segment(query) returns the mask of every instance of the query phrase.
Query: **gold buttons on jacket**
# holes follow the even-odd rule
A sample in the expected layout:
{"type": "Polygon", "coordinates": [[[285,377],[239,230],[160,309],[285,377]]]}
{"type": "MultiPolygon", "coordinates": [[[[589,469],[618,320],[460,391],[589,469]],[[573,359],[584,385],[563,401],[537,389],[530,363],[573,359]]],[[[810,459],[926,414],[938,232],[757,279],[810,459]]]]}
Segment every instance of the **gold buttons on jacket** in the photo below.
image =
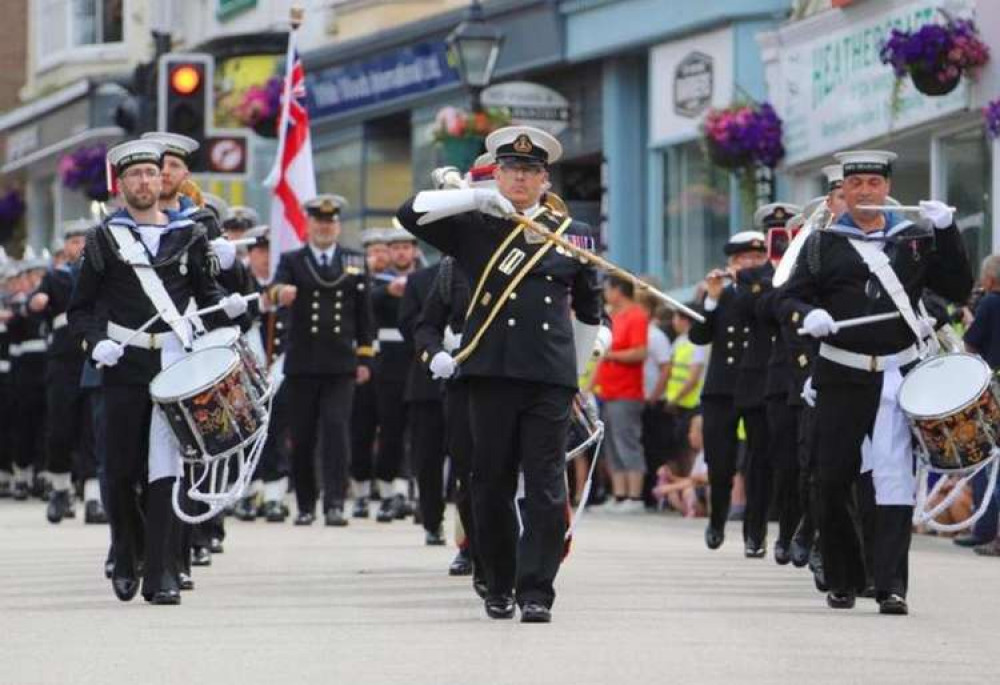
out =
{"type": "Polygon", "coordinates": [[[320,305],[318,301],[314,301],[312,304],[312,307],[315,311],[315,309],[319,309],[320,305]]]}
{"type": "Polygon", "coordinates": [[[338,298],[342,298],[343,294],[342,290],[339,289],[335,291],[337,299],[338,298]]]}
{"type": "Polygon", "coordinates": [[[319,319],[319,315],[314,313],[311,318],[313,322],[314,321],[318,321],[319,319]]]}
{"type": "Polygon", "coordinates": [[[547,304],[551,304],[552,302],[552,298],[549,296],[545,296],[544,298],[544,302],[547,304]]]}
{"type": "Polygon", "coordinates": [[[735,332],[735,328],[733,326],[729,326],[728,328],[727,326],[727,332],[731,333],[735,332]]]}
{"type": "Polygon", "coordinates": [[[542,325],[542,329],[546,331],[548,331],[550,327],[548,323],[546,322],[545,321],[542,325]]]}
{"type": "Polygon", "coordinates": [[[509,295],[508,299],[512,301],[517,299],[517,293],[515,292],[511,292],[509,295]]]}
{"type": "Polygon", "coordinates": [[[341,328],[340,326],[336,326],[335,328],[334,326],[334,333],[340,334],[339,333],[341,332],[341,328]]]}
{"type": "Polygon", "coordinates": [[[517,321],[513,318],[509,318],[507,324],[508,322],[508,326],[511,327],[515,326],[516,322],[517,321]]]}
{"type": "Polygon", "coordinates": [[[342,305],[339,301],[335,303],[335,309],[339,309],[338,310],[342,308],[342,305]]]}
{"type": "Polygon", "coordinates": [[[310,330],[312,334],[317,334],[319,329],[316,326],[312,326],[310,330]]]}

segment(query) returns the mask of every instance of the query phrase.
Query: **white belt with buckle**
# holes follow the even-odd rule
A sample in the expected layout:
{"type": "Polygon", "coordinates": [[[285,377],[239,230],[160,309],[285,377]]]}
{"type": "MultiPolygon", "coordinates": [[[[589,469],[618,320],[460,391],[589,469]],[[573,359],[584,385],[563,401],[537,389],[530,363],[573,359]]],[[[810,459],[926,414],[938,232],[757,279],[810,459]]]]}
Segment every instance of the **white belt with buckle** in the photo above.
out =
{"type": "Polygon", "coordinates": [[[11,368],[11,364],[9,360],[0,360],[0,374],[5,374],[10,372],[11,368]]]}
{"type": "Polygon", "coordinates": [[[52,326],[52,330],[58,330],[64,327],[68,324],[68,316],[65,312],[58,315],[53,319],[52,326]]]}
{"type": "Polygon", "coordinates": [[[169,336],[175,335],[173,332],[167,332],[152,334],[145,333],[131,337],[135,332],[134,330],[111,322],[108,323],[107,331],[109,338],[119,343],[123,343],[128,339],[128,346],[151,350],[158,350],[162,348],[169,336]]]}
{"type": "Polygon", "coordinates": [[[11,345],[10,350],[11,357],[19,356],[30,353],[43,353],[47,351],[48,347],[46,340],[42,339],[33,339],[15,345],[11,345]]]}
{"type": "Polygon", "coordinates": [[[847,367],[874,373],[883,371],[893,360],[900,368],[920,358],[917,347],[913,345],[897,353],[889,355],[869,355],[853,352],[832,346],[826,343],[821,343],[819,350],[819,355],[826,359],[847,367]]]}
{"type": "Polygon", "coordinates": [[[404,339],[400,330],[393,328],[379,328],[377,336],[378,340],[384,342],[404,342],[404,339]]]}

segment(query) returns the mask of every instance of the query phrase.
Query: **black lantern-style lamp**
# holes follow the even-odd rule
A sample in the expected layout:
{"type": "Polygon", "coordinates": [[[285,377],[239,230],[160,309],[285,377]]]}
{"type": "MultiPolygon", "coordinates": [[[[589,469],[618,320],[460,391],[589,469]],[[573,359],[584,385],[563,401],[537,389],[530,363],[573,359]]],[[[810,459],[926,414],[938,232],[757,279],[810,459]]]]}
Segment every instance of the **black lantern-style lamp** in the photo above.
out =
{"type": "Polygon", "coordinates": [[[456,58],[458,68],[462,81],[472,93],[474,112],[481,109],[479,93],[491,83],[504,37],[503,33],[484,19],[482,8],[478,0],[473,0],[465,19],[446,37],[446,43],[456,58]]]}

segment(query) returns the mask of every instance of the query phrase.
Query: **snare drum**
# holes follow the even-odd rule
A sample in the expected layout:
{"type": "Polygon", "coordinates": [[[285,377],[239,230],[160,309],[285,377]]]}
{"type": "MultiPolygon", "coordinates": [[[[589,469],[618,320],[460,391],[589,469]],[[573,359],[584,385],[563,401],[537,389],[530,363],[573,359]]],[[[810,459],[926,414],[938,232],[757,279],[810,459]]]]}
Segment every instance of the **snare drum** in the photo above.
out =
{"type": "Polygon", "coordinates": [[[244,366],[254,388],[256,398],[262,402],[266,400],[270,392],[270,384],[267,377],[263,372],[256,356],[247,342],[237,327],[221,327],[208,332],[195,339],[193,343],[193,350],[199,350],[220,347],[231,348],[237,352],[244,366]]]}
{"type": "Polygon", "coordinates": [[[933,357],[916,366],[903,380],[898,397],[899,405],[906,415],[919,446],[918,455],[934,470],[960,472],[975,467],[990,458],[1000,434],[1000,411],[990,367],[979,357],[961,352],[933,357]]]}
{"type": "Polygon", "coordinates": [[[189,461],[202,461],[227,456],[250,445],[267,426],[266,410],[254,399],[255,390],[238,352],[227,347],[212,347],[196,351],[172,364],[157,375],[150,384],[150,393],[153,400],[163,411],[170,426],[181,447],[182,457],[189,461]]]}

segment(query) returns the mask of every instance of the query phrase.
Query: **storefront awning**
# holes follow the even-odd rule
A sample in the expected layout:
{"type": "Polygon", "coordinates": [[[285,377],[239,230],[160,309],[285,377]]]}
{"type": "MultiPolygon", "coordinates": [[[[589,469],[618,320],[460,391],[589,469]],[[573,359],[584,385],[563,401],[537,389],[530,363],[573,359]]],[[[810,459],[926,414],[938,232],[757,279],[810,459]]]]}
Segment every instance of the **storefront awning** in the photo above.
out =
{"type": "Polygon", "coordinates": [[[44,148],[35,151],[0,167],[0,173],[8,174],[29,166],[39,161],[65,152],[82,144],[120,138],[125,135],[125,131],[116,125],[85,130],[44,148]]]}

